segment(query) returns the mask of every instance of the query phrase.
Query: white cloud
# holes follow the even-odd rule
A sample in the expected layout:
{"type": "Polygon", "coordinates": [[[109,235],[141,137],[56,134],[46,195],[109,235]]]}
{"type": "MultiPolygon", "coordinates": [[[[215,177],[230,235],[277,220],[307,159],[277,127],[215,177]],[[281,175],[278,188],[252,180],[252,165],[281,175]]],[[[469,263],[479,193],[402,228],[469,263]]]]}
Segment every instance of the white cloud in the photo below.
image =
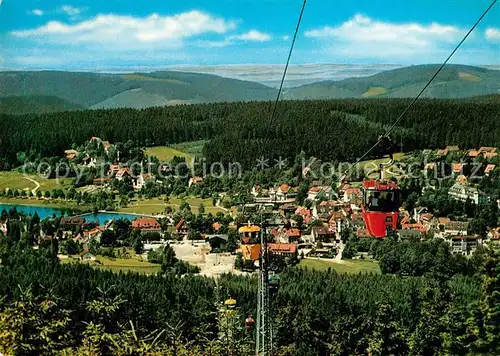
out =
{"type": "Polygon", "coordinates": [[[306,37],[324,39],[334,39],[335,52],[365,58],[385,58],[392,59],[396,56],[410,57],[422,54],[422,51],[436,51],[441,47],[457,42],[463,34],[463,29],[453,26],[443,25],[436,23],[425,25],[413,23],[398,24],[373,20],[363,15],[357,14],[351,19],[336,27],[324,26],[326,27],[306,31],[306,37]]]}
{"type": "Polygon", "coordinates": [[[139,47],[145,43],[160,42],[164,45],[180,44],[183,39],[209,33],[223,34],[235,27],[235,23],[200,11],[191,11],[176,15],[168,16],[160,16],[156,14],[143,18],[110,14],[106,15],[98,15],[94,18],[69,25],[58,21],[51,21],[43,26],[34,29],[10,32],[14,36],[22,38],[31,38],[40,41],[65,44],[92,43],[128,47],[139,47]]]}
{"type": "Polygon", "coordinates": [[[262,32],[255,30],[251,30],[247,32],[239,35],[231,36],[228,38],[232,39],[244,41],[262,42],[266,42],[271,40],[272,36],[270,34],[262,32]]]}
{"type": "Polygon", "coordinates": [[[282,35],[282,40],[286,41],[289,40],[290,37],[287,35],[283,36],[282,35]]]}
{"type": "Polygon", "coordinates": [[[27,12],[30,14],[37,16],[43,16],[44,14],[44,12],[42,10],[38,9],[32,9],[34,10],[27,12]]]}
{"type": "Polygon", "coordinates": [[[485,35],[488,40],[493,41],[500,41],[500,28],[489,28],[485,31],[485,35]]]}
{"type": "Polygon", "coordinates": [[[61,7],[60,10],[61,11],[70,16],[76,16],[86,10],[83,8],[77,8],[70,5],[65,5],[61,7]]]}
{"type": "Polygon", "coordinates": [[[196,42],[195,45],[199,47],[215,48],[219,48],[226,47],[233,44],[233,41],[232,41],[228,39],[223,39],[225,40],[211,41],[204,41],[204,40],[196,42]]]}

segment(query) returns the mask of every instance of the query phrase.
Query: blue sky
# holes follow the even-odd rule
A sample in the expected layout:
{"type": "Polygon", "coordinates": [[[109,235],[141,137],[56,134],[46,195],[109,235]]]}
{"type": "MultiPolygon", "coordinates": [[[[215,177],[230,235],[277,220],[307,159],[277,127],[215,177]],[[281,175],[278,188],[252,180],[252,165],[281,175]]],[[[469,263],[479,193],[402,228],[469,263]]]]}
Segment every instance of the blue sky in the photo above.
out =
{"type": "MultiPolygon", "coordinates": [[[[302,0],[62,0],[0,0],[0,69],[40,69],[95,70],[123,68],[161,67],[183,64],[215,65],[222,64],[280,64],[284,62],[302,0]]],[[[489,4],[491,0],[308,0],[292,63],[327,63],[342,64],[375,63],[416,64],[441,62],[489,4]]],[[[500,65],[500,4],[497,3],[452,61],[456,63],[500,65]]]]}

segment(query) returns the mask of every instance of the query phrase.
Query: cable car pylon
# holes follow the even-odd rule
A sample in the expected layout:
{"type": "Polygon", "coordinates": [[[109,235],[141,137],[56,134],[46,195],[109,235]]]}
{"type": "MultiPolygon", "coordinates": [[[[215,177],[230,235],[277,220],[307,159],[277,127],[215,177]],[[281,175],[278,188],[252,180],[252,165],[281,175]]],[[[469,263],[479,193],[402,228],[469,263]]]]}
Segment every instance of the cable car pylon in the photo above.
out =
{"type": "Polygon", "coordinates": [[[265,225],[261,216],[260,243],[261,247],[259,263],[259,272],[257,298],[257,316],[256,339],[256,348],[255,352],[256,356],[267,356],[272,354],[273,344],[272,322],[270,312],[269,274],[269,259],[267,242],[266,229],[265,225]]]}

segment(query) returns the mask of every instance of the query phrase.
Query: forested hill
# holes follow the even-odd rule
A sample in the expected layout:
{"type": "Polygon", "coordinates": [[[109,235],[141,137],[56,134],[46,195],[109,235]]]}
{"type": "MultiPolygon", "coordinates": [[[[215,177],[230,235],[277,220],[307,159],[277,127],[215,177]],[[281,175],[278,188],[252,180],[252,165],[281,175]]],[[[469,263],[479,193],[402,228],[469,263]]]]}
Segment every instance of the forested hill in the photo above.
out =
{"type": "MultiPolygon", "coordinates": [[[[310,84],[290,89],[285,92],[284,97],[290,99],[323,99],[357,97],[415,97],[437,70],[439,65],[421,65],[396,69],[382,72],[373,76],[357,78],[350,78],[340,81],[327,81],[310,84]]],[[[448,65],[443,69],[426,91],[423,96],[430,98],[457,98],[500,93],[500,71],[464,65],[448,65]]]]}
{"type": "MultiPolygon", "coordinates": [[[[40,105],[31,105],[29,102],[20,107],[18,98],[8,101],[11,105],[0,105],[0,113],[17,113],[55,111],[69,110],[77,107],[97,109],[106,108],[140,108],[186,104],[240,101],[259,101],[274,100],[277,90],[255,82],[232,79],[206,74],[170,71],[147,73],[113,74],[83,73],[55,71],[40,71],[38,72],[0,72],[0,98],[23,97],[29,101],[31,97],[48,98],[47,106],[51,106],[55,110],[40,110],[40,105]],[[57,109],[51,104],[54,97],[67,104],[57,109]]],[[[438,68],[433,65],[422,65],[390,70],[369,77],[351,78],[340,81],[325,81],[288,89],[283,94],[283,99],[308,99],[406,97],[414,97],[438,68]]],[[[500,72],[483,68],[459,65],[448,65],[436,79],[423,96],[431,98],[457,98],[500,93],[500,72]]]]}
{"type": "Polygon", "coordinates": [[[189,73],[170,71],[149,73],[113,74],[81,73],[56,71],[40,71],[36,72],[0,72],[0,97],[19,96],[37,96],[42,95],[58,97],[71,103],[87,108],[102,108],[127,107],[141,108],[150,106],[186,103],[194,103],[253,100],[267,100],[275,96],[276,90],[258,83],[226,78],[207,74],[189,73]]]}
{"type": "Polygon", "coordinates": [[[7,97],[0,97],[0,113],[11,114],[45,113],[67,111],[83,109],[84,107],[80,105],[71,103],[66,100],[53,96],[11,96],[7,97]]]}
{"type": "MultiPolygon", "coordinates": [[[[16,116],[0,115],[0,157],[15,164],[17,152],[33,150],[46,156],[62,155],[64,150],[74,143],[81,144],[94,135],[113,142],[136,141],[143,145],[160,145],[199,140],[208,140],[202,151],[209,162],[239,162],[246,168],[255,167],[256,159],[263,156],[271,161],[280,157],[293,160],[301,151],[324,160],[351,161],[366,151],[407,106],[411,99],[350,99],[325,101],[285,101],[280,103],[275,120],[270,123],[269,116],[272,107],[270,102],[220,103],[154,108],[140,110],[126,109],[76,111],[50,114],[16,116]]],[[[455,144],[465,148],[484,146],[500,146],[500,103],[494,100],[458,100],[422,99],[416,103],[393,132],[393,137],[404,144],[405,150],[442,147],[448,144],[455,144]]]]}

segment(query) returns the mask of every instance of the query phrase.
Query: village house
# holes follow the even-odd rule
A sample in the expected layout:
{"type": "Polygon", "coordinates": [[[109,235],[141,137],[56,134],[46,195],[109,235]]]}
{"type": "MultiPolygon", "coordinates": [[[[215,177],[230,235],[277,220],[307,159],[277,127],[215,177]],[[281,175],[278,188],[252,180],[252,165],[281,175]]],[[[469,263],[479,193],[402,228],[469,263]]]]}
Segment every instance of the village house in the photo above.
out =
{"type": "Polygon", "coordinates": [[[496,243],[500,242],[500,227],[496,227],[496,228],[490,230],[487,234],[487,238],[496,243]]]}
{"type": "Polygon", "coordinates": [[[7,235],[7,223],[5,222],[0,222],[0,231],[4,236],[7,235]]]}
{"type": "Polygon", "coordinates": [[[444,233],[446,236],[457,235],[467,235],[468,233],[469,226],[469,222],[453,221],[449,221],[444,224],[444,233]]]}
{"type": "Polygon", "coordinates": [[[205,236],[205,240],[209,243],[212,251],[217,250],[225,250],[227,247],[228,239],[228,235],[226,234],[210,234],[212,235],[207,235],[205,236]]]}
{"type": "Polygon", "coordinates": [[[497,165],[492,164],[488,164],[485,168],[485,171],[484,172],[486,176],[489,176],[492,171],[495,170],[496,166],[497,165]]]}
{"type": "Polygon", "coordinates": [[[65,231],[74,231],[77,229],[82,227],[85,222],[85,219],[81,217],[64,217],[60,219],[59,228],[64,230],[65,231]]]}
{"type": "Polygon", "coordinates": [[[90,230],[85,230],[84,233],[84,242],[87,242],[93,239],[97,241],[98,242],[100,242],[101,238],[102,235],[105,229],[103,226],[98,226],[90,230]]]}
{"type": "Polygon", "coordinates": [[[304,207],[298,207],[295,212],[296,215],[299,215],[303,217],[303,223],[308,225],[311,220],[311,211],[308,209],[304,207]]]}
{"type": "Polygon", "coordinates": [[[279,209],[283,216],[285,216],[289,214],[294,214],[294,213],[297,208],[298,207],[294,204],[292,204],[288,203],[281,206],[280,209],[279,209]]]}
{"type": "Polygon", "coordinates": [[[316,186],[309,189],[307,199],[312,201],[317,200],[318,196],[322,197],[327,200],[331,198],[332,193],[333,189],[329,186],[316,186]]]}
{"type": "Polygon", "coordinates": [[[268,191],[262,188],[262,186],[258,185],[254,185],[256,186],[253,186],[250,192],[254,197],[260,197],[268,194],[268,191]]]}
{"type": "Polygon", "coordinates": [[[463,173],[463,169],[465,165],[465,163],[452,163],[452,172],[455,174],[461,174],[463,173]]]}
{"type": "Polygon", "coordinates": [[[321,216],[322,216],[326,217],[323,219],[328,220],[331,214],[331,213],[339,211],[343,209],[348,209],[349,205],[343,202],[339,201],[331,200],[327,200],[329,201],[322,201],[321,203],[317,204],[317,203],[313,205],[312,213],[313,217],[317,218],[321,218],[321,216]]]}
{"type": "Polygon", "coordinates": [[[103,146],[106,153],[107,154],[109,153],[109,149],[113,146],[109,141],[103,141],[102,144],[103,142],[103,146]]]}
{"type": "Polygon", "coordinates": [[[449,152],[456,152],[460,151],[460,150],[459,146],[455,145],[451,145],[453,146],[446,146],[445,149],[449,152]]]}
{"type": "Polygon", "coordinates": [[[446,149],[441,149],[436,152],[436,156],[444,156],[448,155],[448,150],[446,149]]]}
{"type": "Polygon", "coordinates": [[[481,156],[485,158],[490,158],[495,157],[498,155],[497,148],[493,147],[482,147],[478,150],[469,150],[468,152],[468,156],[472,158],[477,158],[475,157],[481,156]]]}
{"type": "Polygon", "coordinates": [[[469,150],[468,152],[468,156],[472,158],[475,158],[479,156],[480,152],[477,150],[469,150]]]}
{"type": "Polygon", "coordinates": [[[476,188],[458,183],[456,183],[449,189],[448,193],[453,199],[464,202],[468,199],[473,203],[477,205],[484,204],[488,204],[489,198],[476,188]]]}
{"type": "Polygon", "coordinates": [[[189,228],[187,223],[184,218],[181,218],[175,227],[175,232],[178,236],[182,236],[183,237],[187,236],[189,232],[189,228]]]}
{"type": "Polygon", "coordinates": [[[286,184],[283,184],[278,187],[274,187],[269,190],[269,196],[271,201],[274,202],[280,202],[291,201],[295,200],[296,194],[296,193],[291,187],[286,184]]]}
{"type": "Polygon", "coordinates": [[[347,214],[344,210],[340,210],[342,211],[333,212],[330,217],[328,221],[328,225],[330,233],[331,232],[336,233],[338,241],[340,234],[343,230],[346,223],[347,218],[347,214]]]}
{"type": "Polygon", "coordinates": [[[436,163],[433,162],[425,164],[424,169],[426,171],[430,170],[434,170],[436,167],[436,163]]]}
{"type": "Polygon", "coordinates": [[[212,231],[217,232],[222,228],[222,224],[218,222],[215,222],[211,225],[212,231]]]}
{"type": "Polygon", "coordinates": [[[455,180],[458,184],[464,185],[468,184],[468,180],[466,176],[462,174],[461,174],[457,176],[455,180]]]}
{"type": "Polygon", "coordinates": [[[116,179],[119,181],[123,180],[126,176],[130,176],[130,172],[129,168],[120,168],[116,175],[116,179]]]}
{"type": "Polygon", "coordinates": [[[289,228],[291,229],[287,229],[285,233],[288,239],[288,243],[296,243],[300,241],[301,235],[301,230],[300,230],[296,228],[289,228]]]}
{"type": "Polygon", "coordinates": [[[75,159],[79,154],[79,152],[73,149],[69,149],[64,151],[66,159],[71,160],[75,159]]]}
{"type": "Polygon", "coordinates": [[[287,228],[275,228],[271,230],[271,234],[272,234],[276,243],[295,243],[299,242],[301,236],[301,232],[299,229],[295,228],[285,229],[287,228]]]}
{"type": "Polygon", "coordinates": [[[136,178],[138,179],[134,180],[133,185],[134,189],[139,190],[149,181],[153,181],[154,179],[153,175],[149,173],[145,173],[147,174],[141,174],[136,178]]]}
{"type": "Polygon", "coordinates": [[[135,219],[132,223],[131,227],[135,230],[140,230],[142,234],[152,232],[157,232],[161,234],[162,232],[161,226],[156,219],[152,218],[138,218],[140,219],[135,219]]]}
{"type": "Polygon", "coordinates": [[[499,154],[496,152],[484,152],[483,155],[485,159],[489,159],[497,156],[499,154]]]}
{"type": "Polygon", "coordinates": [[[465,236],[462,235],[458,236],[450,236],[447,240],[450,245],[451,252],[454,254],[471,255],[478,247],[482,246],[482,238],[478,236],[465,236]]]}
{"type": "Polygon", "coordinates": [[[332,242],[336,240],[336,236],[334,232],[332,232],[327,228],[329,227],[321,226],[314,226],[311,230],[312,243],[313,242],[325,242],[327,243],[332,242]]]}
{"type": "Polygon", "coordinates": [[[480,147],[479,152],[482,153],[495,153],[497,152],[497,148],[495,147],[486,147],[482,146],[484,147],[480,147]]]}
{"type": "Polygon", "coordinates": [[[404,211],[402,211],[400,215],[402,217],[400,222],[401,226],[402,224],[406,224],[409,223],[410,219],[409,214],[406,210],[404,211]]]}
{"type": "Polygon", "coordinates": [[[108,174],[109,176],[113,176],[118,175],[116,174],[120,171],[120,167],[121,166],[112,164],[112,165],[109,166],[108,174]]]}
{"type": "Polygon", "coordinates": [[[268,246],[268,251],[274,255],[276,255],[286,257],[296,257],[297,255],[297,245],[295,244],[283,244],[269,243],[268,246]]]}
{"type": "Polygon", "coordinates": [[[192,185],[196,186],[200,186],[203,185],[204,181],[202,177],[195,176],[195,177],[190,178],[188,183],[188,187],[191,187],[192,185]]]}
{"type": "Polygon", "coordinates": [[[425,213],[420,216],[419,223],[426,227],[428,230],[437,228],[438,221],[432,213],[425,213]]]}
{"type": "Polygon", "coordinates": [[[358,188],[349,188],[344,191],[344,195],[343,198],[344,202],[350,202],[356,199],[358,199],[362,197],[362,193],[360,189],[358,188]]]}

